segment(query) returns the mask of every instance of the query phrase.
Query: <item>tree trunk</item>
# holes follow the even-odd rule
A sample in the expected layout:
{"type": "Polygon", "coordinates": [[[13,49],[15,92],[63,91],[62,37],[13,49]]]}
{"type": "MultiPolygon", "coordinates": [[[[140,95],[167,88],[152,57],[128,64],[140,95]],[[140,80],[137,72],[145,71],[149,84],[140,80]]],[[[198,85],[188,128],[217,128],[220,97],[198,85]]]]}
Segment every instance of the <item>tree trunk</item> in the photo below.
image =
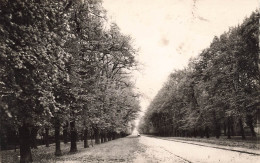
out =
{"type": "Polygon", "coordinates": [[[55,122],[55,148],[56,146],[55,151],[55,155],[57,156],[61,156],[60,140],[60,123],[58,119],[56,119],[55,122]]]}
{"type": "Polygon", "coordinates": [[[100,135],[101,139],[101,143],[104,143],[104,139],[102,131],[100,135]]]}
{"type": "Polygon", "coordinates": [[[93,128],[94,132],[95,142],[95,144],[100,144],[100,132],[98,128],[93,128]]]}
{"type": "Polygon", "coordinates": [[[108,132],[107,137],[108,137],[108,141],[111,141],[111,132],[108,132]]]}
{"type": "Polygon", "coordinates": [[[93,148],[93,143],[94,145],[93,140],[93,135],[92,133],[90,137],[91,139],[91,144],[93,148]]]}
{"type": "Polygon", "coordinates": [[[113,139],[112,131],[111,133],[110,131],[109,137],[109,141],[112,141],[113,139]]]}
{"type": "Polygon", "coordinates": [[[227,136],[226,128],[226,124],[225,121],[223,125],[224,131],[224,136],[227,136]]]}
{"type": "Polygon", "coordinates": [[[100,134],[100,143],[103,143],[103,139],[101,131],[100,134]]]}
{"type": "Polygon", "coordinates": [[[220,134],[220,128],[218,120],[216,116],[216,112],[214,110],[213,114],[213,118],[215,127],[214,129],[214,133],[217,139],[219,138],[220,134]]]}
{"type": "Polygon", "coordinates": [[[197,131],[198,130],[194,129],[194,136],[196,139],[197,135],[197,131]]]}
{"type": "Polygon", "coordinates": [[[115,140],[116,138],[116,132],[113,132],[113,135],[112,140],[115,140]]]}
{"type": "Polygon", "coordinates": [[[247,115],[246,120],[247,124],[249,127],[251,132],[251,136],[254,137],[256,137],[256,134],[254,130],[253,121],[253,116],[251,115],[247,115]]]}
{"type": "Polygon", "coordinates": [[[41,144],[45,144],[44,135],[45,134],[41,135],[41,144]]]}
{"type": "Polygon", "coordinates": [[[217,139],[219,139],[221,133],[220,128],[219,122],[218,124],[217,121],[215,124],[214,133],[217,139]]]}
{"type": "Polygon", "coordinates": [[[231,136],[235,136],[234,125],[235,124],[231,123],[231,136]]]}
{"type": "Polygon", "coordinates": [[[227,120],[227,133],[228,139],[231,139],[231,123],[230,125],[231,121],[230,123],[230,117],[228,117],[227,120]]]}
{"type": "Polygon", "coordinates": [[[66,122],[66,123],[63,127],[63,138],[64,144],[67,144],[68,142],[68,122],[66,122]]]}
{"type": "Polygon", "coordinates": [[[203,129],[200,129],[200,137],[203,138],[204,138],[204,134],[203,129]]]}
{"type": "Polygon", "coordinates": [[[234,122],[233,117],[230,117],[230,126],[231,132],[231,136],[235,136],[234,127],[234,122]]]}
{"type": "Polygon", "coordinates": [[[20,146],[20,163],[27,163],[32,162],[32,157],[30,145],[31,143],[31,136],[30,131],[27,125],[24,124],[23,126],[19,128],[19,132],[20,146]]]}
{"type": "Polygon", "coordinates": [[[84,148],[88,148],[89,147],[88,142],[88,131],[87,126],[84,130],[84,148]]]}
{"type": "Polygon", "coordinates": [[[49,128],[46,127],[45,130],[45,137],[44,135],[45,139],[45,143],[46,147],[49,147],[49,128]]]}
{"type": "Polygon", "coordinates": [[[239,120],[240,130],[242,138],[243,139],[245,139],[246,138],[244,133],[244,129],[242,119],[240,118],[239,120]]]}
{"type": "Polygon", "coordinates": [[[104,142],[105,142],[109,141],[107,139],[107,132],[105,132],[104,135],[104,142]]]}
{"type": "Polygon", "coordinates": [[[37,134],[38,130],[37,127],[32,127],[31,134],[31,148],[36,149],[37,149],[37,134]]]}
{"type": "Polygon", "coordinates": [[[208,139],[209,137],[209,129],[207,125],[205,128],[205,134],[208,139]]]}
{"type": "Polygon", "coordinates": [[[13,151],[17,152],[16,151],[19,139],[19,137],[16,131],[15,134],[15,150],[13,151]]]}
{"type": "Polygon", "coordinates": [[[221,128],[219,123],[217,126],[217,127],[216,131],[217,129],[216,137],[218,140],[221,135],[221,128]]]}
{"type": "Polygon", "coordinates": [[[71,121],[70,123],[71,137],[71,145],[70,152],[76,152],[77,150],[77,143],[76,145],[77,137],[77,133],[75,125],[75,121],[71,121]]]}

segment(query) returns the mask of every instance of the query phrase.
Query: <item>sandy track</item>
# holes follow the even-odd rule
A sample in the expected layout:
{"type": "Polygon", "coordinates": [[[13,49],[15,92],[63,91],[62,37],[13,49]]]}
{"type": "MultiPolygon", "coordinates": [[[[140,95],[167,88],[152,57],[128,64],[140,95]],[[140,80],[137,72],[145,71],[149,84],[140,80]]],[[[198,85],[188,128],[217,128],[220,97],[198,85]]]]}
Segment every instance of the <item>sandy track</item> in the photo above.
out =
{"type": "MultiPolygon", "coordinates": [[[[247,154],[238,152],[230,151],[208,147],[200,146],[192,144],[183,143],[160,139],[150,137],[142,136],[139,141],[140,145],[147,147],[144,153],[137,155],[136,162],[140,161],[140,163],[142,158],[147,158],[151,158],[152,162],[177,162],[175,163],[181,162],[204,163],[220,163],[218,162],[225,163],[260,163],[260,156],[256,156],[251,154],[247,154]]],[[[143,162],[149,162],[145,159],[144,159],[143,162]]]]}

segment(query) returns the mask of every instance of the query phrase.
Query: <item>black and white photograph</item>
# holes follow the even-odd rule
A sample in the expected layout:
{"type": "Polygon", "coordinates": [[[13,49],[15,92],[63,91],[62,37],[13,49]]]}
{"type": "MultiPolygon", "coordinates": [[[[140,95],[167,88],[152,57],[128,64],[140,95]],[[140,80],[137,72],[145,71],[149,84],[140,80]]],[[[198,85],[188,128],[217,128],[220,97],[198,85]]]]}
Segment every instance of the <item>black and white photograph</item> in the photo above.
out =
{"type": "Polygon", "coordinates": [[[0,163],[260,163],[260,50],[259,46],[260,32],[260,0],[0,0],[0,163]]]}

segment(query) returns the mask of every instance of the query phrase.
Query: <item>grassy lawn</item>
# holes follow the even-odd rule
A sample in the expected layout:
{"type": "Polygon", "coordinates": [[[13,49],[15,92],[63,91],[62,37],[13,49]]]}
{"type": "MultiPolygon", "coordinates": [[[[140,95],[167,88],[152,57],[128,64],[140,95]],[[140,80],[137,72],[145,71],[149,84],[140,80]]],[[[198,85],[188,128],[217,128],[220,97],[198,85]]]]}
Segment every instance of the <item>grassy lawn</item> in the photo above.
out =
{"type": "MultiPolygon", "coordinates": [[[[33,161],[42,163],[67,162],[124,162],[130,162],[134,158],[133,154],[138,148],[138,137],[125,137],[127,138],[122,138],[111,141],[101,144],[92,146],[89,148],[83,148],[83,141],[77,142],[78,152],[74,153],[69,153],[70,147],[70,143],[67,144],[61,143],[62,156],[57,157],[54,155],[55,149],[55,145],[51,143],[50,147],[38,146],[38,149],[32,149],[33,161]]],[[[19,162],[18,155],[19,157],[19,150],[15,151],[13,150],[8,150],[6,151],[1,151],[1,162],[5,163],[14,162],[19,162]]]]}
{"type": "MultiPolygon", "coordinates": [[[[38,146],[38,149],[32,149],[32,153],[33,161],[37,162],[41,162],[43,159],[43,163],[46,160],[55,160],[56,157],[54,155],[55,150],[55,146],[54,144],[50,144],[50,147],[45,147],[44,145],[40,146],[38,146]]],[[[11,150],[1,151],[1,161],[4,162],[8,163],[15,162],[19,162],[19,149],[15,151],[13,150],[11,150]]],[[[61,143],[61,147],[62,151],[63,154],[67,154],[69,153],[70,143],[67,144],[61,143]]],[[[78,147],[83,146],[83,142],[78,142],[78,147]]]]}
{"type": "Polygon", "coordinates": [[[221,137],[218,139],[214,137],[207,138],[203,138],[197,137],[197,138],[179,137],[175,137],[173,138],[179,140],[192,141],[206,143],[214,144],[219,145],[227,146],[232,147],[239,147],[251,149],[260,150],[260,141],[259,137],[257,138],[247,137],[246,140],[242,140],[241,136],[236,136],[229,139],[228,139],[225,137],[221,137]]]}

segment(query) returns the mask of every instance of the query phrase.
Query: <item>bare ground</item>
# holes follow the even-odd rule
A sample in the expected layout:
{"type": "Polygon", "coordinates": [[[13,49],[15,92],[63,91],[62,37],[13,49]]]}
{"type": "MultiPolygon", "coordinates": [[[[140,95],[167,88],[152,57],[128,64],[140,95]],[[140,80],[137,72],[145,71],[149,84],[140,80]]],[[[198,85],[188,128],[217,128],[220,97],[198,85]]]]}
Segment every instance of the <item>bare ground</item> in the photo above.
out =
{"type": "MultiPolygon", "coordinates": [[[[227,149],[220,149],[209,146],[204,146],[183,142],[179,142],[152,137],[142,136],[139,143],[147,146],[147,150],[141,154],[140,160],[147,155],[152,158],[152,162],[164,162],[168,163],[173,162],[177,163],[181,162],[200,163],[220,163],[218,162],[225,163],[259,163],[260,157],[257,153],[259,153],[255,149],[255,154],[251,154],[243,152],[234,151],[227,149]]],[[[142,162],[148,162],[146,159],[142,162]]]]}

